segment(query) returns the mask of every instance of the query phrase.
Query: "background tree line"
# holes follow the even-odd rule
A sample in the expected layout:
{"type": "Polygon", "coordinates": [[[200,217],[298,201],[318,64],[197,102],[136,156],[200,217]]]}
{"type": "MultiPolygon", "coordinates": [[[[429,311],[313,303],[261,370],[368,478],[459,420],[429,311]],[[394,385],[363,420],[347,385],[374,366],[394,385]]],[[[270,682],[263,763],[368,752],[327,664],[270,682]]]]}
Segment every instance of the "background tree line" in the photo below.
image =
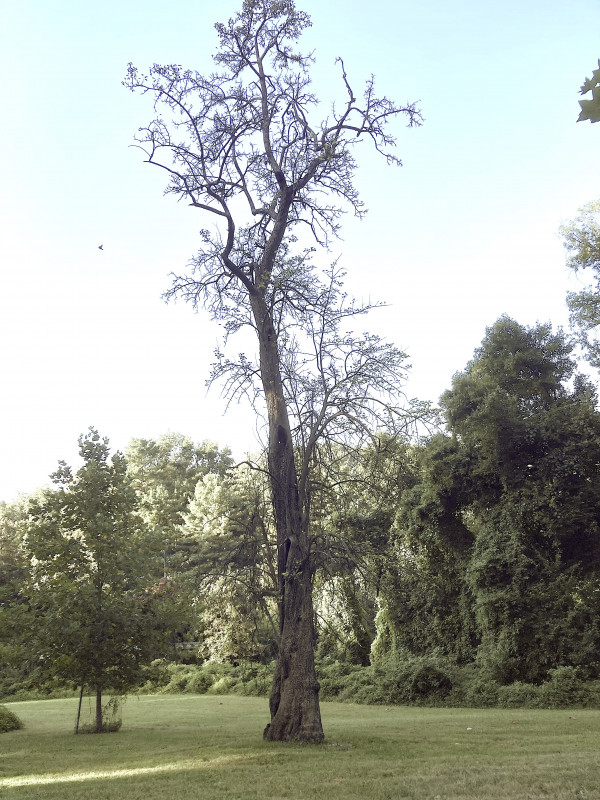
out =
{"type": "MultiPolygon", "coordinates": [[[[377,429],[360,448],[335,443],[320,449],[312,480],[313,510],[310,533],[315,545],[315,611],[318,670],[325,694],[335,695],[352,682],[358,699],[441,699],[468,673],[474,701],[486,699],[476,687],[545,686],[559,673],[581,683],[600,680],[599,634],[600,415],[592,382],[576,372],[574,339],[544,323],[528,328],[504,316],[488,329],[480,348],[439,401],[444,424],[425,438],[393,436],[377,429]]],[[[85,686],[99,697],[102,691],[125,692],[151,679],[158,665],[216,665],[268,667],[279,649],[277,539],[265,467],[235,464],[229,451],[208,442],[197,445],[184,435],[170,434],[155,440],[132,440],[124,455],[109,456],[108,442],[92,430],[80,439],[83,466],[75,473],[63,463],[53,476],[54,487],[0,508],[0,651],[3,696],[30,689],[85,686]]]]}

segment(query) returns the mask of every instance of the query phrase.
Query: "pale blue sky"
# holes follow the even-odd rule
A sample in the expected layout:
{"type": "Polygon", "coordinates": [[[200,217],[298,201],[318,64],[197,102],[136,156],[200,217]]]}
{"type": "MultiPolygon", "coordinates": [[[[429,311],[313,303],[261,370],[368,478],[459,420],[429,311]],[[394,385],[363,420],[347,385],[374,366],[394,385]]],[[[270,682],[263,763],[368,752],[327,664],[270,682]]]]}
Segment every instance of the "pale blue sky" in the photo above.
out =
{"type": "MultiPolygon", "coordinates": [[[[128,147],[136,130],[152,117],[148,100],[130,94],[120,85],[128,60],[143,69],[153,62],[173,62],[210,72],[217,39],[212,24],[233,15],[241,1],[114,0],[98,3],[70,0],[4,0],[0,13],[1,112],[0,365],[2,379],[0,500],[45,483],[59,458],[74,462],[77,436],[93,424],[119,448],[133,436],[152,437],[170,430],[232,446],[240,455],[254,444],[252,415],[246,408],[236,408],[224,418],[218,390],[203,387],[219,331],[182,304],[165,306],[159,296],[169,285],[168,272],[182,269],[199,244],[198,231],[208,223],[199,212],[163,197],[164,175],[142,163],[140,152],[128,147]]],[[[370,213],[364,222],[346,218],[342,241],[333,249],[347,268],[349,289],[357,295],[386,300],[391,307],[373,314],[367,326],[409,351],[413,367],[406,393],[434,401],[449,385],[453,372],[462,369],[489,326],[504,312],[529,325],[539,319],[566,323],[565,292],[575,285],[566,273],[557,227],[587,201],[600,197],[600,125],[576,124],[578,89],[600,58],[600,4],[599,0],[399,1],[299,0],[298,5],[312,16],[313,26],[304,36],[304,49],[315,49],[314,89],[326,100],[341,94],[334,59],[340,54],[355,85],[374,72],[379,90],[399,101],[419,100],[426,120],[421,129],[397,128],[401,170],[388,167],[364,148],[358,184],[370,213]]]]}

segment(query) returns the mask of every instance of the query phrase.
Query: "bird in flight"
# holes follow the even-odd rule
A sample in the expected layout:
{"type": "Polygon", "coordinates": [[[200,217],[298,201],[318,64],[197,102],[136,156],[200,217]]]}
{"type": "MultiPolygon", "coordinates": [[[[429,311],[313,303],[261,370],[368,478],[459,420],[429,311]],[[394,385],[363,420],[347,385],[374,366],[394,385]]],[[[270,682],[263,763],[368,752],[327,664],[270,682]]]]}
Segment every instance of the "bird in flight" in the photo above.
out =
{"type": "Polygon", "coordinates": [[[103,250],[103,244],[101,244],[98,248],[98,249],[103,250]]]}

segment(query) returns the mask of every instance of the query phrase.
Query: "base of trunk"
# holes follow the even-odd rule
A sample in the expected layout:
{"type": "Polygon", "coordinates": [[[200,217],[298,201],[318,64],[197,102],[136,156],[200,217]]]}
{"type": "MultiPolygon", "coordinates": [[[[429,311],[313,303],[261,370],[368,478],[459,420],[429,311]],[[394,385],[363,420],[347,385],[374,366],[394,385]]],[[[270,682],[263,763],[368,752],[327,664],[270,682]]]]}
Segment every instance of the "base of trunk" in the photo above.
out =
{"type": "Polygon", "coordinates": [[[299,726],[295,724],[293,720],[284,720],[282,724],[275,722],[268,723],[264,731],[263,735],[264,741],[302,742],[300,743],[321,744],[324,740],[324,736],[320,719],[309,726],[302,724],[299,726]]]}
{"type": "MultiPolygon", "coordinates": [[[[283,741],[319,744],[325,740],[321,721],[318,697],[318,682],[317,688],[310,693],[313,696],[308,696],[303,693],[302,697],[292,696],[288,701],[280,699],[277,710],[264,730],[263,737],[266,741],[283,741]]],[[[287,695],[295,694],[288,690],[287,695]]]]}
{"type": "Polygon", "coordinates": [[[284,631],[281,641],[270,698],[271,720],[264,730],[263,738],[268,741],[293,741],[320,744],[324,739],[319,703],[319,684],[316,677],[314,662],[314,634],[312,622],[312,605],[309,598],[305,609],[308,613],[303,616],[294,630],[284,631]]]}

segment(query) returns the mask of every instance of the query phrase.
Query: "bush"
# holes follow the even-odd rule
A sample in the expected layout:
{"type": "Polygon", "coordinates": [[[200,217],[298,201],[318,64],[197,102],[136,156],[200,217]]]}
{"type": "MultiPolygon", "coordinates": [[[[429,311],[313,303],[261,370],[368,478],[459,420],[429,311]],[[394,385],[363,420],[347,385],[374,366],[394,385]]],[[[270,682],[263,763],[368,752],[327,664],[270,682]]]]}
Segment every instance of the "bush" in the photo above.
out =
{"type": "Polygon", "coordinates": [[[498,687],[498,698],[497,705],[503,708],[532,708],[539,707],[540,703],[540,687],[535,685],[517,681],[508,685],[498,687]]]}
{"type": "Polygon", "coordinates": [[[407,655],[391,656],[385,663],[374,669],[374,677],[380,688],[381,698],[380,702],[395,704],[435,705],[440,703],[450,694],[454,682],[450,666],[445,660],[434,655],[427,657],[407,655]]]}
{"type": "MultiPolygon", "coordinates": [[[[540,685],[517,682],[501,686],[487,670],[483,670],[474,663],[459,666],[437,653],[419,657],[408,653],[395,653],[373,666],[364,667],[328,657],[318,658],[316,664],[317,676],[321,686],[320,699],[367,704],[397,704],[457,707],[558,708],[577,706],[600,708],[600,680],[585,681],[585,674],[577,668],[561,667],[549,671],[549,681],[540,685]]],[[[207,662],[200,665],[156,661],[146,669],[146,684],[138,691],[146,693],[234,694],[252,696],[266,696],[270,692],[274,665],[244,662],[235,666],[229,663],[207,662]]]]}
{"type": "MultiPolygon", "coordinates": [[[[47,675],[40,669],[36,669],[18,677],[14,670],[8,670],[0,678],[0,700],[8,699],[22,701],[53,699],[75,697],[78,693],[78,689],[74,689],[70,683],[47,675]]],[[[4,671],[4,663],[0,667],[0,674],[4,671]]]]}
{"type": "Polygon", "coordinates": [[[349,682],[349,676],[362,669],[346,662],[330,659],[332,658],[326,658],[319,660],[316,664],[316,671],[320,686],[320,699],[325,700],[329,700],[336,699],[340,694],[346,690],[349,682]]]}
{"type": "Polygon", "coordinates": [[[444,671],[432,664],[424,664],[417,668],[413,675],[410,686],[410,695],[416,699],[431,695],[435,695],[442,699],[449,694],[453,686],[452,678],[444,671]]]}
{"type": "Polygon", "coordinates": [[[211,694],[221,695],[230,693],[239,684],[233,676],[223,676],[213,683],[208,691],[211,694]]]}
{"type": "Polygon", "coordinates": [[[371,705],[385,702],[382,695],[381,688],[375,679],[373,667],[358,668],[348,676],[344,687],[338,696],[339,701],[352,702],[371,705]]]}
{"type": "Polygon", "coordinates": [[[213,684],[213,677],[205,672],[198,670],[189,676],[187,683],[184,690],[189,693],[200,694],[205,694],[210,689],[213,684]]]}
{"type": "Polygon", "coordinates": [[[250,696],[266,696],[270,690],[273,674],[273,666],[260,663],[243,663],[236,666],[229,663],[215,662],[206,662],[200,665],[194,664],[171,663],[158,660],[145,669],[146,682],[137,691],[142,694],[157,693],[168,693],[221,694],[232,693],[250,696]]]}
{"type": "Polygon", "coordinates": [[[5,707],[0,705],[0,733],[2,733],[22,729],[24,726],[22,722],[17,715],[5,707]]]}
{"type": "Polygon", "coordinates": [[[476,674],[467,685],[464,696],[464,705],[476,708],[483,708],[497,706],[500,686],[494,679],[476,674]]]}
{"type": "Polygon", "coordinates": [[[564,666],[549,670],[548,674],[550,679],[540,687],[540,698],[543,705],[555,708],[563,708],[578,705],[594,705],[598,698],[594,698],[593,683],[586,683],[580,679],[578,668],[564,666]]]}
{"type": "Polygon", "coordinates": [[[215,679],[214,674],[200,666],[195,664],[167,663],[153,663],[151,672],[147,672],[148,679],[140,691],[144,693],[158,692],[163,693],[186,693],[203,694],[208,691],[215,679]]]}
{"type": "Polygon", "coordinates": [[[274,663],[270,665],[258,664],[245,665],[234,670],[234,674],[239,675],[239,681],[233,689],[236,694],[240,694],[246,696],[268,696],[272,685],[274,668],[274,663]]]}
{"type": "Polygon", "coordinates": [[[191,665],[175,664],[168,664],[166,668],[166,673],[168,677],[168,682],[161,687],[161,692],[168,693],[181,693],[186,691],[188,683],[195,673],[194,669],[191,665]]]}

